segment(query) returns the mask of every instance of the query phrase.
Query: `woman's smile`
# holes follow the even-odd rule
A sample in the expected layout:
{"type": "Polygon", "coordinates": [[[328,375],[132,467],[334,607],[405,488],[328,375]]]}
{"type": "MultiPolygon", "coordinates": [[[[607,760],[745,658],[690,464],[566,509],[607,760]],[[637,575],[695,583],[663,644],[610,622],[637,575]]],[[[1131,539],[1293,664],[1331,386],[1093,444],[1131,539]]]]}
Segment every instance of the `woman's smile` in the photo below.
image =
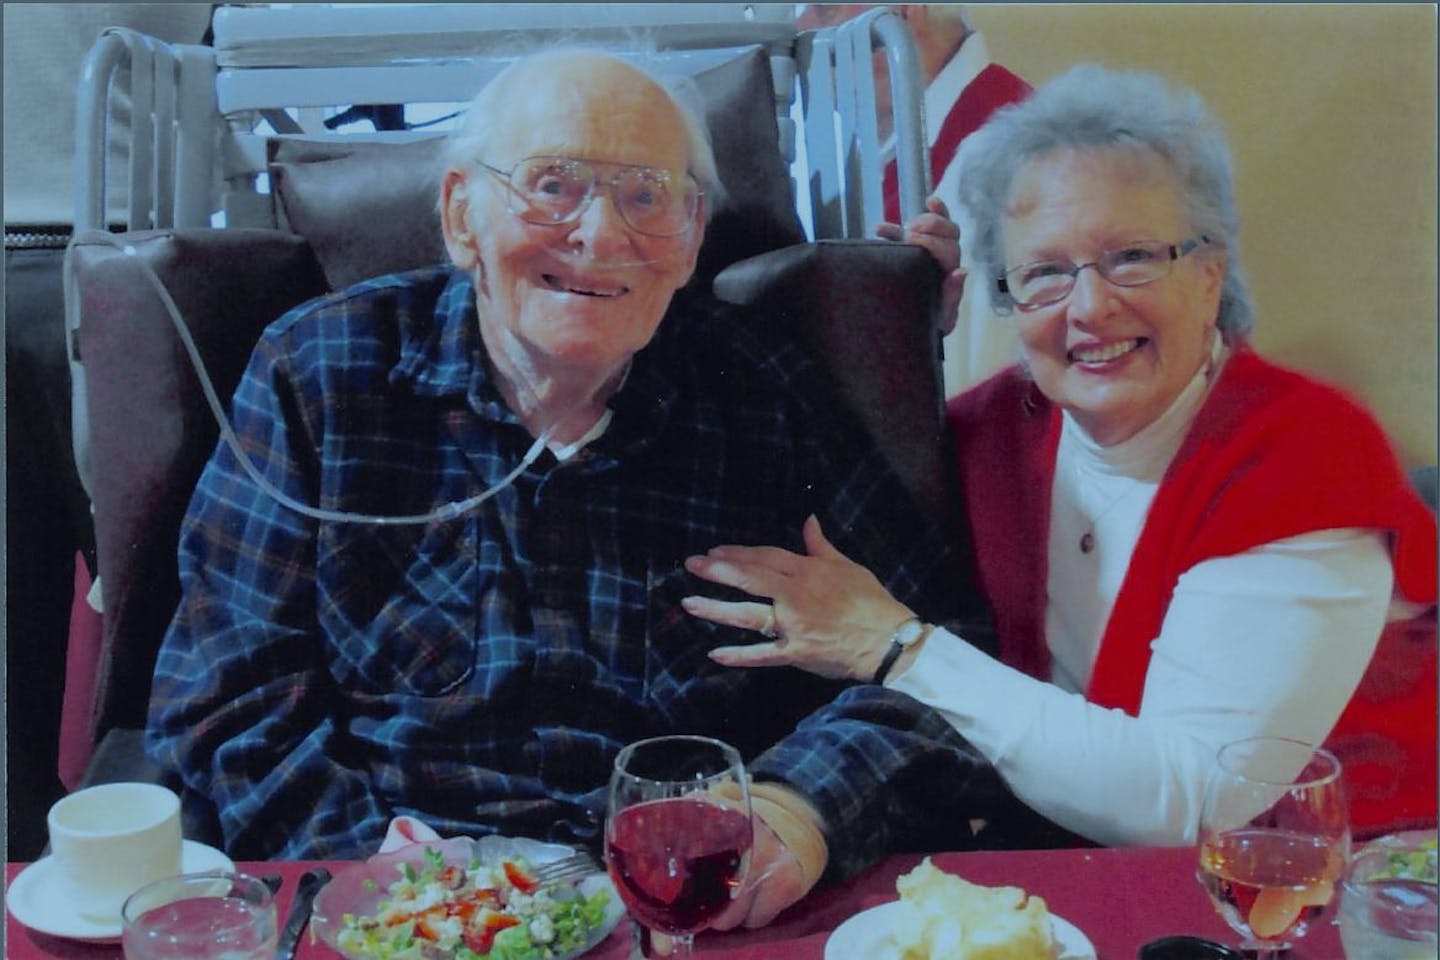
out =
{"type": "Polygon", "coordinates": [[[1070,348],[1067,355],[1070,363],[1088,367],[1105,367],[1129,355],[1149,343],[1149,338],[1137,337],[1128,339],[1099,342],[1087,342],[1070,348]]]}

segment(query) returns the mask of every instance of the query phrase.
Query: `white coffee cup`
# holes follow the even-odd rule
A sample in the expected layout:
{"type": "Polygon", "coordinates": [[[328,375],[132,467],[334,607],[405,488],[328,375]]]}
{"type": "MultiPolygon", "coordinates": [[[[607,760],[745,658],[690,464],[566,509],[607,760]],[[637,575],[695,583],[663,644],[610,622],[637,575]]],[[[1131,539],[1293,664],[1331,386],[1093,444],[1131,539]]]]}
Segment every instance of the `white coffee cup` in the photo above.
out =
{"type": "Polygon", "coordinates": [[[182,872],[182,840],[178,795],[162,786],[134,781],[97,785],[65,796],[50,808],[47,818],[52,856],[59,881],[79,911],[91,916],[118,919],[122,904],[131,892],[153,881],[182,872]]]}

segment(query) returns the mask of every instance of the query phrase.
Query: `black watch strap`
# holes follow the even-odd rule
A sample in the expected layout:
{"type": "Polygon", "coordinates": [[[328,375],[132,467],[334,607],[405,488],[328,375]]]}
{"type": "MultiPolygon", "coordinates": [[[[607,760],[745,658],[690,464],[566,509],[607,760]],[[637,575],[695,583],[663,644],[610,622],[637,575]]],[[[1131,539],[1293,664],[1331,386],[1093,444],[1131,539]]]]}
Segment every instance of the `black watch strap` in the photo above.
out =
{"type": "Polygon", "coordinates": [[[928,628],[919,617],[912,616],[898,625],[891,635],[889,648],[886,652],[871,681],[874,685],[881,685],[904,650],[918,641],[928,633],[928,628]]]}
{"type": "Polygon", "coordinates": [[[871,682],[877,685],[882,685],[886,677],[906,647],[896,642],[892,641],[871,682]]]}

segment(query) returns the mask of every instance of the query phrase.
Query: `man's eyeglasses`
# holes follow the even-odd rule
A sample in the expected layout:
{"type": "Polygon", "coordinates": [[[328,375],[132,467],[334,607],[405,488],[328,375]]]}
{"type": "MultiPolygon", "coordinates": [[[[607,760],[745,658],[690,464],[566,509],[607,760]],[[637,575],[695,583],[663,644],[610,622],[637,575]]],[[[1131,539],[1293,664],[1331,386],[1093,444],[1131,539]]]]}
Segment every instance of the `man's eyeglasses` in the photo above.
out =
{"type": "Polygon", "coordinates": [[[672,237],[684,233],[692,225],[702,194],[692,177],[653,167],[593,162],[558,156],[536,156],[521,160],[508,172],[481,162],[482,166],[507,183],[510,211],[529,224],[556,225],[571,222],[581,217],[601,187],[607,189],[624,223],[639,233],[655,237],[672,237]]]}
{"type": "Polygon", "coordinates": [[[1137,242],[1118,249],[1103,252],[1096,260],[1078,265],[1069,260],[1042,260],[1008,269],[998,281],[999,292],[1009,296],[1018,307],[1034,307],[1050,305],[1065,299],[1073,289],[1080,271],[1092,265],[1107,282],[1122,287],[1136,287],[1156,281],[1170,274],[1175,261],[1210,242],[1208,237],[1200,235],[1175,245],[1153,242],[1137,242]]]}

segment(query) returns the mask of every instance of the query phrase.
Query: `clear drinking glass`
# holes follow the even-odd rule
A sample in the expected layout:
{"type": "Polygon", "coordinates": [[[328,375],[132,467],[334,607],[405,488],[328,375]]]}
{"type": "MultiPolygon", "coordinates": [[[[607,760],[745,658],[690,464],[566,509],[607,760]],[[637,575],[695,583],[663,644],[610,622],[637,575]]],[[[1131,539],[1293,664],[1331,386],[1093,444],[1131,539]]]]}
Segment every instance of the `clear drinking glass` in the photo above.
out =
{"type": "Polygon", "coordinates": [[[137,890],[125,902],[121,912],[123,953],[126,960],[273,960],[277,947],[277,913],[271,892],[259,879],[243,874],[213,871],[180,875],[156,881],[137,890]]]}
{"type": "Polygon", "coordinates": [[[1437,880],[1435,831],[1400,834],[1384,837],[1367,846],[1353,857],[1341,886],[1338,925],[1347,960],[1434,960],[1437,952],[1437,880]]]}
{"type": "Polygon", "coordinates": [[[743,761],[734,747],[717,740],[696,736],[668,736],[639,741],[623,748],[616,758],[609,786],[604,855],[610,875],[633,920],[664,935],[669,957],[686,958],[693,956],[693,936],[728,907],[748,868],[752,837],[748,786],[743,761]]]}
{"type": "Polygon", "coordinates": [[[1226,744],[1217,754],[1201,809],[1198,878],[1221,916],[1244,939],[1240,947],[1262,960],[1278,957],[1324,913],[1344,872],[1350,849],[1347,803],[1338,759],[1329,751],[1296,740],[1261,737],[1226,744]]]}

